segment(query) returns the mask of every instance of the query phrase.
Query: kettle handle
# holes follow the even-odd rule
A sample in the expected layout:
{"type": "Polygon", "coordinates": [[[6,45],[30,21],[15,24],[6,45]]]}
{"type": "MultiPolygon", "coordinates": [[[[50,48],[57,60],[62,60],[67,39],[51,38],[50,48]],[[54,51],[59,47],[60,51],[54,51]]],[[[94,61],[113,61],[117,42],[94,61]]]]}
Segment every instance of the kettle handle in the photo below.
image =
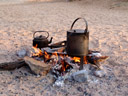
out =
{"type": "Polygon", "coordinates": [[[35,34],[39,32],[46,32],[47,34],[46,40],[49,36],[49,33],[46,31],[35,31],[33,34],[33,38],[35,38],[35,34]]]}
{"type": "Polygon", "coordinates": [[[83,19],[86,25],[85,33],[86,32],[88,32],[88,24],[85,18],[80,17],[78,18],[72,23],[70,31],[71,30],[72,30],[73,27],[77,20],[78,21],[79,19],[83,19]]]}

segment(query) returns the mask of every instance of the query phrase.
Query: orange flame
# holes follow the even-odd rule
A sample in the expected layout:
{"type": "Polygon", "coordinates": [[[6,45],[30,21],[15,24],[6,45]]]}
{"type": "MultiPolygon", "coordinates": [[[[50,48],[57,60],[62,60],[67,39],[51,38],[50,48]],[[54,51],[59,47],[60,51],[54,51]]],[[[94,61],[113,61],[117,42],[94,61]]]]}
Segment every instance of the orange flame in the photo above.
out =
{"type": "Polygon", "coordinates": [[[87,64],[88,64],[87,58],[88,57],[84,56],[84,63],[87,64]]]}
{"type": "MultiPolygon", "coordinates": [[[[71,65],[67,62],[65,61],[65,57],[68,57],[68,55],[59,54],[60,52],[63,52],[64,48],[59,49],[59,50],[51,54],[55,56],[56,60],[54,59],[55,62],[57,63],[59,61],[61,62],[61,65],[62,65],[61,70],[64,72],[65,72],[67,68],[68,69],[69,66],[71,65]],[[59,53],[56,53],[59,52],[59,53]],[[60,59],[60,58],[62,58],[60,59]],[[59,54],[59,55],[58,54],[59,54]],[[62,60],[61,59],[62,59],[62,60]],[[61,61],[60,61],[61,60],[61,61]]],[[[32,56],[38,56],[38,57],[41,57],[42,56],[44,58],[44,62],[47,62],[48,60],[50,60],[51,57],[51,55],[48,54],[46,51],[44,51],[42,52],[42,50],[40,50],[39,48],[37,48],[38,45],[34,46],[33,48],[35,52],[34,53],[32,53],[32,56]]],[[[74,62],[76,62],[76,63],[80,63],[81,58],[80,57],[72,57],[71,60],[74,60],[74,62]]],[[[84,62],[86,64],[88,63],[87,58],[86,56],[84,56],[84,62]]]]}
{"type": "Polygon", "coordinates": [[[38,49],[37,46],[38,46],[37,43],[35,47],[34,45],[33,48],[35,52],[34,54],[32,51],[32,56],[38,56],[39,57],[43,55],[42,50],[38,49]]]}
{"type": "Polygon", "coordinates": [[[80,63],[78,62],[80,62],[80,58],[78,57],[73,57],[72,59],[76,62],[80,63]]]}
{"type": "Polygon", "coordinates": [[[55,61],[58,61],[58,56],[57,52],[53,52],[55,53],[52,53],[52,55],[55,55],[57,60],[55,61]]]}
{"type": "Polygon", "coordinates": [[[45,61],[49,60],[51,56],[45,51],[44,50],[44,55],[45,61]]]}
{"type": "Polygon", "coordinates": [[[66,71],[66,70],[69,66],[70,65],[66,62],[64,61],[66,60],[62,60],[61,62],[62,66],[62,71],[66,71]]]}

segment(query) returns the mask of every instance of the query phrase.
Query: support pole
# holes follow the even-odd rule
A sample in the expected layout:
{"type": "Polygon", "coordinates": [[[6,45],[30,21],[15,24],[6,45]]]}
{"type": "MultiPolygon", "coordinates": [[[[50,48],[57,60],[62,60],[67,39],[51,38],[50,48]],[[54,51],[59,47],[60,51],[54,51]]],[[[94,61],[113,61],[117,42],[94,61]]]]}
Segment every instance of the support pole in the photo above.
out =
{"type": "Polygon", "coordinates": [[[83,68],[84,60],[84,56],[81,56],[80,62],[80,66],[79,70],[82,70],[83,68]]]}

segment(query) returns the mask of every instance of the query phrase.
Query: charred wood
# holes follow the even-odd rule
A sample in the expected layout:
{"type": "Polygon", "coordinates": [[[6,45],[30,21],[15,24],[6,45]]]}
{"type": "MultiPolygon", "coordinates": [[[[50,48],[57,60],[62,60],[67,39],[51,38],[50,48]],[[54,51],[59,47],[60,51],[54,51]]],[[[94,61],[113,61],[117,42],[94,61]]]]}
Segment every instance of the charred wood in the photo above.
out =
{"type": "Polygon", "coordinates": [[[9,62],[0,63],[0,70],[14,70],[14,69],[22,67],[26,65],[24,60],[17,60],[19,61],[9,62]]]}
{"type": "Polygon", "coordinates": [[[61,42],[54,43],[48,46],[51,48],[52,48],[65,47],[66,45],[66,41],[59,41],[61,42]]]}

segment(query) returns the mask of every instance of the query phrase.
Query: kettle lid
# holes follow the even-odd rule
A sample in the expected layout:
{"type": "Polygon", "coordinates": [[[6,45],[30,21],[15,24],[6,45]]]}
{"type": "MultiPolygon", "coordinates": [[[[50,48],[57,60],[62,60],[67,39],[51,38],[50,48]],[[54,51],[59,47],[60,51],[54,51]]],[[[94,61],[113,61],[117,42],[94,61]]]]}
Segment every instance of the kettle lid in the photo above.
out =
{"type": "Polygon", "coordinates": [[[86,30],[78,29],[72,29],[74,30],[69,30],[68,33],[77,34],[83,34],[88,33],[84,31],[86,30]]]}

